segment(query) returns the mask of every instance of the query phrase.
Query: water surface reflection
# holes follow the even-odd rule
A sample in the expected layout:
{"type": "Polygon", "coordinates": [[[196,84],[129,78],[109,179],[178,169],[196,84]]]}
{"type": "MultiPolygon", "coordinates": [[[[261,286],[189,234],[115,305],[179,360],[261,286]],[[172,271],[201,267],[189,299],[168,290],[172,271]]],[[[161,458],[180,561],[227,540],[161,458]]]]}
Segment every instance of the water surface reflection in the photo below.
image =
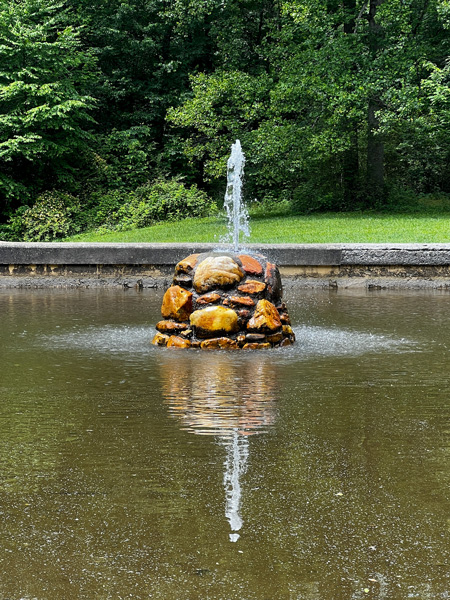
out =
{"type": "Polygon", "coordinates": [[[105,291],[0,291],[1,356],[0,387],[0,599],[67,600],[176,599],[259,600],[448,599],[450,595],[450,376],[448,354],[450,331],[449,294],[336,294],[298,291],[287,300],[299,343],[293,348],[246,354],[173,352],[151,347],[152,327],[159,317],[161,297],[153,293],[105,291]]]}
{"type": "Polygon", "coordinates": [[[271,357],[259,352],[251,356],[240,356],[241,353],[219,352],[176,352],[163,350],[160,362],[160,373],[163,395],[171,415],[179,421],[182,429],[196,434],[213,435],[226,452],[223,481],[225,490],[225,514],[231,528],[230,541],[237,542],[243,523],[241,513],[242,494],[241,479],[247,470],[249,451],[248,436],[265,432],[269,426],[274,424],[276,416],[275,405],[277,379],[276,364],[271,357]]]}

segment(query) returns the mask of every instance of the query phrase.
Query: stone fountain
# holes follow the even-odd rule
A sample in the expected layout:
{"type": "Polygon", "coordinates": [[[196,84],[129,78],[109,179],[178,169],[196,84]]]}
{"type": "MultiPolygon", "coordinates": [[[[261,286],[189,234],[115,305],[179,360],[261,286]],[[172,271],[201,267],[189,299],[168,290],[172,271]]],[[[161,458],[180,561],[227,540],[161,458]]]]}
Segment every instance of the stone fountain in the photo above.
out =
{"type": "Polygon", "coordinates": [[[261,254],[249,254],[239,250],[239,232],[248,233],[248,215],[241,203],[242,176],[245,159],[238,140],[232,147],[227,172],[227,187],[225,202],[233,243],[233,252],[223,251],[190,255],[176,265],[173,283],[165,292],[162,305],[162,320],[156,324],[157,332],[153,340],[153,345],[180,348],[223,349],[263,349],[291,345],[295,339],[285,304],[282,300],[282,284],[278,267],[261,254]]]}

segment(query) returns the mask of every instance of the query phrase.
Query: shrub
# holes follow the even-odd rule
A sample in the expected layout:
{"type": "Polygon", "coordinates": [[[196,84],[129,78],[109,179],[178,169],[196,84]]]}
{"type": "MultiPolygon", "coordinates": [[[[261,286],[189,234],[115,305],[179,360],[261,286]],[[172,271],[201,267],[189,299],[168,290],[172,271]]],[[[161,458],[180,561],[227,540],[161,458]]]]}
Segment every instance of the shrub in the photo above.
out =
{"type": "Polygon", "coordinates": [[[129,195],[129,201],[123,204],[117,211],[112,214],[112,218],[116,223],[115,229],[128,229],[144,227],[159,221],[172,221],[190,217],[199,217],[206,216],[215,210],[216,206],[204,191],[199,190],[196,185],[187,187],[177,179],[164,180],[160,179],[138,188],[135,193],[129,195]]]}
{"type": "Polygon", "coordinates": [[[20,239],[24,241],[50,241],[70,235],[77,232],[74,222],[73,215],[80,211],[79,201],[74,196],[57,191],[50,191],[44,193],[38,197],[36,203],[30,207],[20,207],[11,218],[8,224],[13,239],[20,239]]]}

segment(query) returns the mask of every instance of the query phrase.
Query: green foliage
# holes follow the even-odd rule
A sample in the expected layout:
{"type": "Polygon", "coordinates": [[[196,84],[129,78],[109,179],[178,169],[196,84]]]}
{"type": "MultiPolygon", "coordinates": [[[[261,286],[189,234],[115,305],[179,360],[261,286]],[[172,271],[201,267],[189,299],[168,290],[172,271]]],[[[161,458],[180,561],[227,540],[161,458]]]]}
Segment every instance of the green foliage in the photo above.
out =
{"type": "MultiPolygon", "coordinates": [[[[8,218],[20,204],[31,205],[44,190],[55,189],[80,197],[80,210],[72,215],[75,228],[127,227],[197,212],[210,201],[191,202],[187,197],[177,205],[178,189],[154,191],[149,181],[184,181],[184,190],[206,190],[210,197],[223,198],[227,160],[232,142],[240,138],[246,157],[244,197],[262,210],[269,198],[282,204],[289,201],[296,212],[392,207],[392,188],[423,194],[450,192],[450,37],[450,13],[448,0],[370,0],[358,3],[354,0],[205,0],[197,3],[192,0],[111,0],[102,3],[85,0],[5,0],[0,6],[0,221],[8,218]]],[[[1,235],[16,235],[8,225],[1,235]]]]}
{"type": "Polygon", "coordinates": [[[27,200],[50,183],[57,185],[68,185],[74,180],[80,155],[90,141],[89,129],[92,123],[90,112],[94,104],[94,100],[87,90],[92,79],[95,62],[91,52],[82,48],[77,30],[68,24],[69,14],[62,3],[49,3],[43,0],[4,1],[0,8],[0,201],[12,204],[27,200]]]}
{"type": "Polygon", "coordinates": [[[159,221],[174,221],[189,217],[202,217],[212,213],[215,209],[215,205],[208,197],[206,193],[200,190],[195,186],[187,187],[176,179],[166,180],[160,179],[138,188],[135,193],[129,194],[126,202],[111,214],[111,218],[106,221],[103,227],[123,230],[144,227],[159,221]]]}
{"type": "Polygon", "coordinates": [[[77,232],[73,217],[80,209],[79,201],[74,197],[57,191],[44,192],[32,207],[20,207],[9,221],[10,238],[31,242],[50,241],[70,235],[77,232]]]}

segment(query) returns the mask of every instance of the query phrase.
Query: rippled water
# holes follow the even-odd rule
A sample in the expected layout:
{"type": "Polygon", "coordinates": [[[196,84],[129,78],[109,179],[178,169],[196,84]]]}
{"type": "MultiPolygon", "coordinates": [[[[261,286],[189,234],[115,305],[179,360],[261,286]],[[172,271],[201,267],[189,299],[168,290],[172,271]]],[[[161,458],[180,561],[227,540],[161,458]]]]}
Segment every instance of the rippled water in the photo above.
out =
{"type": "Polygon", "coordinates": [[[447,294],[290,292],[286,298],[298,341],[294,348],[244,353],[173,351],[150,346],[162,295],[149,291],[0,291],[1,338],[0,407],[0,600],[126,599],[292,599],[313,600],[450,598],[450,406],[449,377],[450,298],[447,294]]]}

